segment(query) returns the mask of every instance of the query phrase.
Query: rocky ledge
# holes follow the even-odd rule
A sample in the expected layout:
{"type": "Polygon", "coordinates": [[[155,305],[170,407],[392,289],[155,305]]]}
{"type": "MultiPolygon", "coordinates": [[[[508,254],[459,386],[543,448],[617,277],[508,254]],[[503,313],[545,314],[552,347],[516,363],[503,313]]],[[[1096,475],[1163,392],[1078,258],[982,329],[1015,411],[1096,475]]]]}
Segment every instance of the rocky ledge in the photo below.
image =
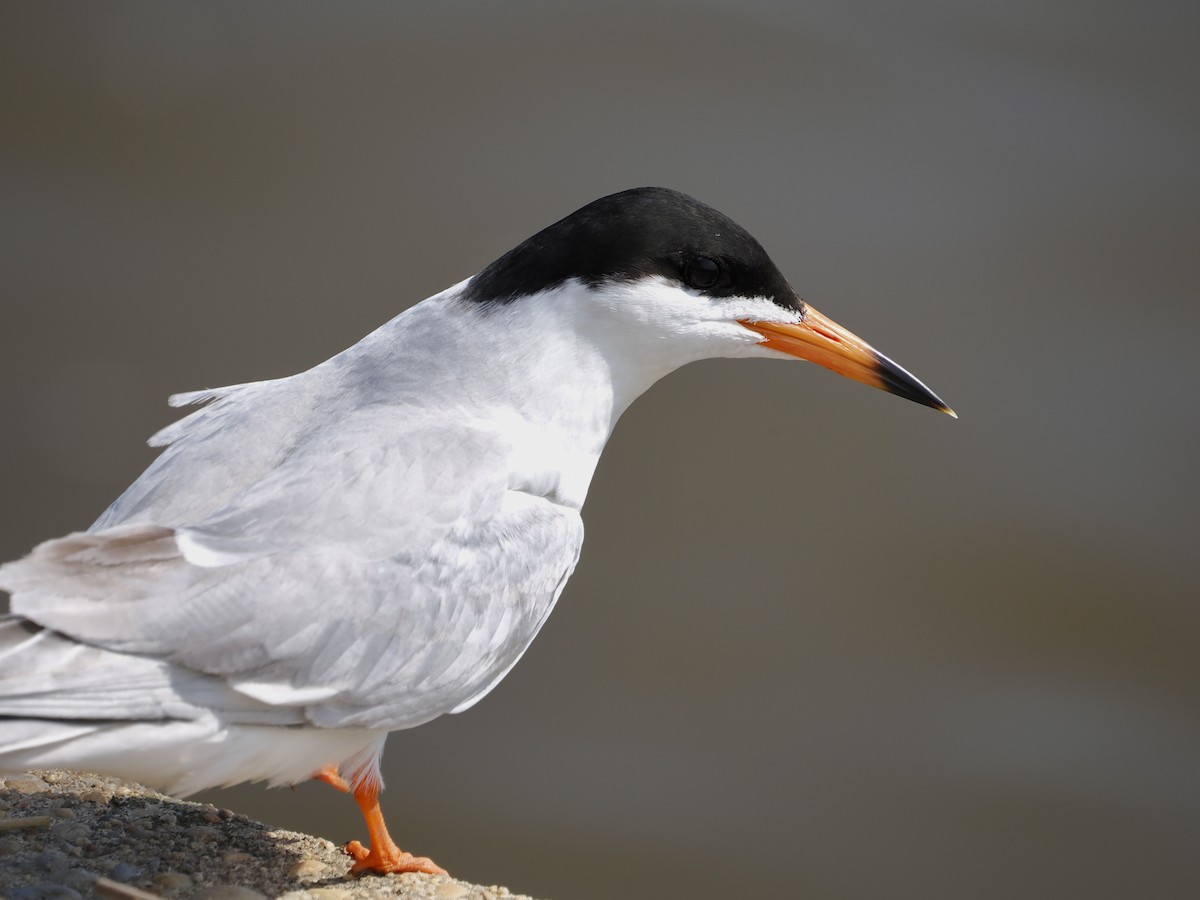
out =
{"type": "Polygon", "coordinates": [[[386,897],[409,900],[527,900],[503,887],[474,885],[442,876],[414,874],[354,877],[349,874],[350,858],[328,840],[281,830],[212,806],[175,799],[136,785],[101,776],[46,770],[0,780],[0,897],[4,900],[74,900],[85,897],[109,897],[139,900],[158,897],[185,900],[361,900],[386,897]]]}

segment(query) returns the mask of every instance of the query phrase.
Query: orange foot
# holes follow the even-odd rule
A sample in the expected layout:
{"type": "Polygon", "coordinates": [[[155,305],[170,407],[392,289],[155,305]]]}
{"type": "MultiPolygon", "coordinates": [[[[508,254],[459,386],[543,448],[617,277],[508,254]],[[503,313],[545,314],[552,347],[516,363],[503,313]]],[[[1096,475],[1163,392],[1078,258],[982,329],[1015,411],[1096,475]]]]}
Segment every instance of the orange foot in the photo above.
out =
{"type": "Polygon", "coordinates": [[[390,846],[385,845],[385,849],[381,852],[373,848],[369,850],[358,841],[351,841],[343,849],[356,860],[350,871],[355,875],[370,872],[382,874],[393,873],[416,872],[437,875],[447,875],[447,871],[438,866],[429,857],[418,857],[401,850],[393,843],[389,842],[390,846]]]}
{"type": "Polygon", "coordinates": [[[370,872],[383,874],[392,873],[415,872],[444,875],[449,874],[427,857],[417,857],[400,849],[391,838],[386,828],[378,800],[379,784],[369,781],[354,787],[344,780],[336,766],[327,766],[313,775],[314,779],[322,781],[341,791],[352,792],[363,813],[372,847],[369,851],[360,841],[352,841],[343,849],[356,860],[350,871],[355,875],[370,872]]]}

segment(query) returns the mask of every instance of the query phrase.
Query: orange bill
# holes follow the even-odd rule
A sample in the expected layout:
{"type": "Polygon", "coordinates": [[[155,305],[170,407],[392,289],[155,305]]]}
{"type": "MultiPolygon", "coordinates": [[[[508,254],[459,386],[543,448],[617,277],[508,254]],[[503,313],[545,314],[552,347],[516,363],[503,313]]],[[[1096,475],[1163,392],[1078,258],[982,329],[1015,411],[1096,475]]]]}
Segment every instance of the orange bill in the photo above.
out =
{"type": "Polygon", "coordinates": [[[932,391],[902,367],[878,352],[856,335],[831,320],[806,303],[801,322],[793,324],[742,320],[740,324],[764,337],[764,345],[772,349],[816,363],[838,374],[897,395],[948,414],[957,419],[956,414],[932,391]]]}

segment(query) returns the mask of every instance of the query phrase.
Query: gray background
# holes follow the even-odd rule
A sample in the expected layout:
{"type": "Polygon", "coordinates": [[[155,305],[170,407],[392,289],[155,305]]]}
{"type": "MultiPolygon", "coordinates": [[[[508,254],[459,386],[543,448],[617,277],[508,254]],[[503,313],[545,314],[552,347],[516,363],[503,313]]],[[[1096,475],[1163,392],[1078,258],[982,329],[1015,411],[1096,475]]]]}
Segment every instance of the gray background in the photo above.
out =
{"type": "MultiPolygon", "coordinates": [[[[6,3],[0,13],[2,256],[0,556],[14,558],[38,541],[86,526],[153,456],[143,440],[172,418],[167,393],[290,374],[335,353],[402,308],[472,273],[530,233],[604,193],[646,183],[679,187],[724,210],[756,234],[805,297],[917,373],[961,412],[958,422],[803,364],[715,361],[692,366],[659,384],[624,418],[600,466],[585,513],[589,536],[579,570],[541,637],[499,690],[468,714],[392,736],[385,760],[385,806],[398,840],[466,877],[560,898],[765,895],[822,897],[1191,897],[1200,892],[1200,578],[1196,572],[1199,198],[1195,4],[1040,2],[711,3],[6,3]]],[[[247,787],[210,796],[216,804],[339,840],[363,835],[355,805],[320,784],[289,792],[247,787]]]]}

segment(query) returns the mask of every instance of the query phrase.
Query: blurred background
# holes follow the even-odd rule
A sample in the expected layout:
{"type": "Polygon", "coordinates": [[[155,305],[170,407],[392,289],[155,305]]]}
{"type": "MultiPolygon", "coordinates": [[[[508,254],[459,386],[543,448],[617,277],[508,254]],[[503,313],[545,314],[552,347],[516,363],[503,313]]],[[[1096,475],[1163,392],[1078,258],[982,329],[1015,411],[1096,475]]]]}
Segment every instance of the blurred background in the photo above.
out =
{"type": "MultiPolygon", "coordinates": [[[[0,12],[0,287],[4,296],[0,343],[0,556],[11,560],[39,541],[87,526],[154,456],[144,439],[173,418],[168,393],[292,374],[333,354],[412,303],[469,275],[533,232],[596,197],[632,186],[662,183],[722,209],[758,237],[806,299],[915,372],[960,412],[958,422],[804,364],[716,361],[691,366],[660,383],[620,422],[591,490],[583,561],[545,630],[509,678],[479,707],[389,739],[385,807],[398,841],[466,878],[560,900],[624,897],[1194,897],[1200,894],[1200,580],[1194,543],[1198,529],[1200,186],[1195,3],[729,1],[253,4],[6,2],[0,12]]],[[[247,786],[203,798],[276,824],[343,840],[364,835],[355,804],[320,784],[289,792],[247,786]]]]}

